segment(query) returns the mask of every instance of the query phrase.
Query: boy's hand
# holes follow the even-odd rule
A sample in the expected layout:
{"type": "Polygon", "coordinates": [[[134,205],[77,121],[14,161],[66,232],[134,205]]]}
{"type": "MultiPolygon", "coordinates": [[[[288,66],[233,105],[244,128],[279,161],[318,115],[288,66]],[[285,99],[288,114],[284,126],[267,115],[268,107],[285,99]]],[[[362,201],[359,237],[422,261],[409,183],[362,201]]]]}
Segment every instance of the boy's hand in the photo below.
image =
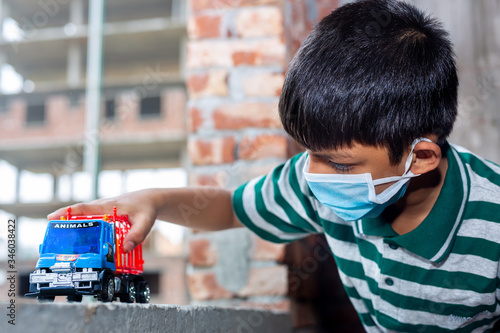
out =
{"type": "MultiPolygon", "coordinates": [[[[145,238],[149,233],[157,217],[157,210],[155,206],[152,194],[152,190],[142,190],[129,193],[113,198],[105,199],[101,199],[86,203],[80,203],[71,206],[71,215],[97,215],[112,214],[113,207],[117,206],[117,213],[120,215],[128,215],[131,228],[124,240],[124,252],[130,252],[134,247],[143,242],[145,238]]],[[[61,216],[66,216],[68,206],[64,207],[48,215],[48,220],[59,220],[61,216]]]]}

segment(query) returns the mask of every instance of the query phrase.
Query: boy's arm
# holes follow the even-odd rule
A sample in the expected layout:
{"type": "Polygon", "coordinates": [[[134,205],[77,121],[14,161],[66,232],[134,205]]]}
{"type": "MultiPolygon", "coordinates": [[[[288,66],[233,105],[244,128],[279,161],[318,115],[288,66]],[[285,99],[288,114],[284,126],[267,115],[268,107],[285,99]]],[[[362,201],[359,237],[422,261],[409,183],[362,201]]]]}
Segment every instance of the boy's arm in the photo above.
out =
{"type": "MultiPolygon", "coordinates": [[[[82,203],[71,206],[71,215],[96,215],[109,214],[115,205],[120,215],[128,215],[131,225],[131,229],[125,239],[125,252],[129,251],[142,242],[150,231],[156,219],[162,220],[200,230],[221,230],[243,226],[233,212],[232,201],[232,190],[210,187],[189,187],[185,188],[150,189],[132,192],[114,198],[97,200],[87,203],[82,203]]],[[[67,206],[58,210],[48,216],[48,220],[54,220],[66,215],[67,206]]]]}

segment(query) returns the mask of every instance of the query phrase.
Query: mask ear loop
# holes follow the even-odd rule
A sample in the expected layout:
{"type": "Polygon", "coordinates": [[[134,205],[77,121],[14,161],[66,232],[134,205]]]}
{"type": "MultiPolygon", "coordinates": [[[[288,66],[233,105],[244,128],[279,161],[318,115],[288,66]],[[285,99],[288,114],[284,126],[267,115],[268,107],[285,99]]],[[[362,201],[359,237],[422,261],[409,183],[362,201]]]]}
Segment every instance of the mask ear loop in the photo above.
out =
{"type": "Polygon", "coordinates": [[[426,138],[416,138],[412,143],[410,152],[405,162],[405,171],[402,176],[398,176],[390,177],[374,180],[373,183],[374,186],[394,181],[395,183],[381,193],[376,196],[373,188],[373,193],[370,193],[370,201],[377,203],[385,203],[391,197],[396,194],[396,192],[400,190],[401,186],[406,183],[412,178],[419,176],[411,173],[410,169],[412,162],[413,156],[413,152],[416,145],[420,142],[433,142],[426,138]]]}
{"type": "Polygon", "coordinates": [[[430,139],[421,137],[422,138],[418,138],[413,141],[411,146],[411,150],[409,154],[405,163],[405,170],[403,176],[407,175],[410,169],[412,163],[413,157],[413,152],[416,145],[420,142],[428,142],[432,143],[432,141],[430,139]]]}
{"type": "Polygon", "coordinates": [[[410,169],[412,162],[413,156],[413,152],[415,147],[419,142],[423,142],[423,141],[432,143],[432,141],[426,138],[416,138],[412,143],[411,149],[409,154],[405,162],[405,170],[402,176],[396,176],[384,178],[373,180],[373,183],[375,186],[395,181],[399,181],[402,177],[405,178],[412,178],[416,176],[419,176],[411,173],[410,169]]]}

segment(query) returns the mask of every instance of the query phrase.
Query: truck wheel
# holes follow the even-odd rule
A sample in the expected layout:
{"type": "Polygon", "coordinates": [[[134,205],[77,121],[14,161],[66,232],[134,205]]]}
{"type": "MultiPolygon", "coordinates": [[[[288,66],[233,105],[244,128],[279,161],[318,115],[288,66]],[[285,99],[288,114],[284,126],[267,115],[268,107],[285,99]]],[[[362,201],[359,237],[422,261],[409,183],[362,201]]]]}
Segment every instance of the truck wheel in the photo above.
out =
{"type": "Polygon", "coordinates": [[[120,300],[121,302],[132,303],[135,301],[136,301],[136,297],[137,293],[136,287],[133,281],[130,281],[128,284],[128,290],[120,296],[120,300]]]}
{"type": "Polygon", "coordinates": [[[102,292],[100,297],[99,300],[103,302],[112,302],[114,297],[114,289],[115,289],[113,276],[108,275],[104,277],[103,281],[102,292]]]}
{"type": "Polygon", "coordinates": [[[67,301],[70,302],[81,302],[82,300],[82,295],[68,295],[67,297],[67,301]]]}
{"type": "Polygon", "coordinates": [[[149,285],[146,281],[142,281],[137,284],[137,297],[136,302],[139,303],[149,303],[150,299],[150,289],[149,285]]]}
{"type": "Polygon", "coordinates": [[[38,296],[37,299],[39,303],[49,303],[54,302],[55,298],[55,296],[38,296]]]}

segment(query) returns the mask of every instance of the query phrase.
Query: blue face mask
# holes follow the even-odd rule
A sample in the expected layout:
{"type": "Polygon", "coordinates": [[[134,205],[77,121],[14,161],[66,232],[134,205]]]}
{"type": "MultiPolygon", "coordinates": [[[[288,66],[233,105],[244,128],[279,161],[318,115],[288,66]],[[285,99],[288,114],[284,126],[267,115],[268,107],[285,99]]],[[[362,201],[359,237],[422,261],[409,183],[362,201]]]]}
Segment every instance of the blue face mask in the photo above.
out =
{"type": "Polygon", "coordinates": [[[412,144],[411,150],[405,164],[405,171],[403,175],[373,180],[370,173],[349,175],[343,174],[321,174],[309,173],[309,155],[307,158],[303,171],[306,181],[317,199],[324,205],[331,209],[341,218],[347,221],[352,221],[364,218],[374,218],[381,214],[383,210],[403,197],[410,179],[420,175],[414,175],[410,170],[415,145],[422,141],[433,142],[425,138],[420,138],[415,140],[412,144]],[[395,183],[379,194],[376,194],[375,189],[376,185],[386,184],[393,182],[395,183]]]}

